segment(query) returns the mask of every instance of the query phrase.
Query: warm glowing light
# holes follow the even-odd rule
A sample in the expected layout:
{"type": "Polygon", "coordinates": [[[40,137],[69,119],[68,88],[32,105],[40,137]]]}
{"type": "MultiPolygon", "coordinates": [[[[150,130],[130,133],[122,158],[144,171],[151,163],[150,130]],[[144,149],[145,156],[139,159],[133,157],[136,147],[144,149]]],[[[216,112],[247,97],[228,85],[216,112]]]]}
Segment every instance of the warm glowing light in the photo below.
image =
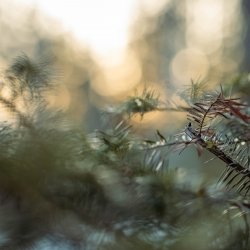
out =
{"type": "Polygon", "coordinates": [[[135,1],[133,0],[120,1],[114,0],[107,0],[103,1],[97,0],[72,0],[68,1],[54,0],[19,0],[19,1],[31,4],[35,3],[37,8],[41,10],[48,15],[62,22],[63,26],[69,31],[71,32],[96,54],[100,55],[107,56],[125,47],[128,41],[128,33],[129,27],[133,21],[133,12],[135,5],[135,1]]]}
{"type": "Polygon", "coordinates": [[[140,10],[149,15],[155,15],[162,9],[169,0],[160,0],[156,1],[148,0],[128,0],[124,1],[110,0],[100,1],[102,0],[72,0],[68,1],[54,0],[18,0],[29,5],[35,4],[35,7],[54,19],[54,20],[63,24],[64,28],[86,47],[92,52],[92,56],[98,64],[101,72],[92,83],[92,88],[101,95],[117,95],[131,90],[137,85],[141,77],[141,70],[136,56],[128,49],[128,45],[130,37],[130,28],[140,10]]]}
{"type": "Polygon", "coordinates": [[[136,58],[134,54],[130,51],[125,51],[127,52],[119,57],[120,61],[116,60],[115,62],[111,63],[100,62],[100,66],[103,72],[102,76],[98,76],[93,83],[92,88],[99,94],[104,96],[115,95],[119,95],[132,89],[139,83],[141,76],[141,71],[139,63],[136,58]]]}
{"type": "Polygon", "coordinates": [[[160,11],[169,0],[160,0],[156,1],[148,0],[128,0],[124,1],[112,0],[67,0],[63,1],[59,0],[15,0],[17,1],[31,5],[35,5],[36,8],[63,24],[64,28],[75,35],[78,39],[94,53],[97,59],[102,58],[107,58],[114,57],[126,48],[129,40],[129,30],[135,19],[138,9],[143,9],[148,14],[153,15],[160,11]]]}
{"type": "Polygon", "coordinates": [[[197,78],[201,76],[206,76],[207,73],[209,69],[209,63],[205,54],[200,51],[195,49],[188,48],[183,50],[177,53],[177,54],[174,58],[171,65],[172,73],[175,79],[181,82],[185,83],[189,82],[191,78],[197,78]]]}
{"type": "MultiPolygon", "coordinates": [[[[236,46],[240,46],[241,42],[242,27],[241,1],[235,0],[228,1],[226,0],[194,0],[192,1],[186,0],[186,43],[187,47],[192,47],[206,55],[211,67],[213,69],[210,73],[210,79],[212,75],[217,77],[228,72],[232,73],[237,67],[242,57],[241,49],[235,50],[236,46]],[[234,53],[234,59],[231,58],[234,53]],[[223,59],[223,64],[221,63],[223,59]]],[[[202,72],[199,74],[206,78],[206,75],[202,75],[202,72]]]]}
{"type": "Polygon", "coordinates": [[[193,4],[189,3],[188,8],[189,16],[192,15],[192,20],[190,20],[192,25],[194,25],[197,30],[197,32],[207,33],[216,35],[221,35],[217,32],[222,30],[221,29],[223,24],[223,14],[224,16],[223,1],[225,0],[212,0],[208,1],[202,0],[197,0],[199,1],[194,1],[193,4]]]}
{"type": "Polygon", "coordinates": [[[187,29],[186,33],[187,41],[187,45],[198,48],[202,50],[206,51],[206,53],[210,53],[220,48],[222,41],[223,35],[224,9],[224,0],[213,0],[209,1],[203,0],[198,0],[187,3],[187,29]]]}
{"type": "Polygon", "coordinates": [[[65,86],[61,86],[57,88],[57,90],[56,95],[47,95],[47,99],[50,106],[66,110],[70,105],[71,99],[70,95],[69,90],[67,90],[65,86]]]}

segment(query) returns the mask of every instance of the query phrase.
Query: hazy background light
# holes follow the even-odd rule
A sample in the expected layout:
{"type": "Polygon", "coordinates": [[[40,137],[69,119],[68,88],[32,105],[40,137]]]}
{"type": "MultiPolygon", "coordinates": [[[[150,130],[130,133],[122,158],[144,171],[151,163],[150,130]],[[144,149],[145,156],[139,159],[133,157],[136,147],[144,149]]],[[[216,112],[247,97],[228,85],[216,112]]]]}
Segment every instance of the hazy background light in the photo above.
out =
{"type": "Polygon", "coordinates": [[[135,9],[135,5],[136,1],[132,0],[121,1],[113,0],[107,0],[103,1],[99,0],[68,0],[64,1],[58,0],[18,0],[18,2],[25,3],[33,6],[63,24],[64,29],[70,32],[95,54],[98,57],[110,57],[112,61],[112,56],[127,45],[128,39],[127,35],[129,27],[133,21],[133,13],[135,9]]]}
{"type": "MultiPolygon", "coordinates": [[[[127,46],[129,39],[129,30],[135,19],[138,9],[142,9],[149,14],[155,14],[162,9],[167,0],[160,0],[156,1],[148,0],[128,0],[124,1],[110,0],[101,1],[103,0],[67,0],[63,1],[59,0],[16,0],[16,1],[34,6],[56,20],[61,22],[65,29],[73,33],[77,39],[78,39],[94,53],[99,58],[107,58],[112,62],[116,61],[117,54],[127,46]]],[[[104,62],[109,64],[109,61],[104,62]]]]}
{"type": "Polygon", "coordinates": [[[240,43],[244,40],[239,39],[239,35],[242,31],[243,26],[241,10],[241,1],[235,0],[230,1],[222,0],[212,0],[208,1],[204,0],[186,0],[186,43],[188,47],[192,47],[198,50],[206,56],[210,67],[206,72],[206,75],[202,70],[203,76],[209,76],[209,79],[213,77],[218,79],[225,76],[225,73],[232,74],[240,65],[242,58],[241,49],[239,49],[240,43]],[[235,59],[233,64],[232,58],[235,59]],[[221,63],[223,60],[223,66],[221,63]]]}
{"type": "Polygon", "coordinates": [[[202,52],[196,49],[191,48],[187,48],[178,52],[172,61],[171,70],[172,68],[172,73],[175,79],[182,83],[189,82],[190,80],[190,76],[191,76],[196,79],[198,79],[203,76],[207,75],[207,73],[209,69],[209,63],[205,54],[202,52]]]}
{"type": "Polygon", "coordinates": [[[140,65],[136,57],[133,52],[128,50],[123,53],[119,52],[119,62],[117,59],[115,63],[105,63],[105,61],[102,61],[101,66],[102,72],[93,82],[92,87],[98,94],[102,96],[106,96],[119,95],[127,91],[131,90],[140,82],[141,76],[141,72],[140,65]]]}
{"type": "MultiPolygon", "coordinates": [[[[48,54],[56,58],[54,64],[63,73],[59,81],[61,86],[57,91],[57,96],[47,97],[52,104],[67,110],[80,120],[86,117],[93,117],[93,122],[95,126],[99,109],[108,103],[113,103],[134,94],[141,87],[149,86],[153,84],[156,89],[161,89],[160,85],[164,86],[160,93],[166,99],[172,100],[179,87],[183,88],[189,84],[191,79],[208,79],[211,87],[222,82],[225,77],[230,77],[237,72],[244,54],[244,25],[242,11],[242,1],[236,0],[186,0],[182,1],[168,0],[127,0],[123,1],[113,0],[67,0],[63,1],[55,0],[2,0],[0,4],[0,28],[3,35],[0,44],[0,66],[7,68],[6,61],[23,52],[34,58],[48,54]]],[[[171,114],[155,115],[147,113],[143,122],[158,121],[160,125],[163,120],[172,123],[171,114]]],[[[136,119],[140,124],[142,119],[136,119]]]]}
{"type": "Polygon", "coordinates": [[[187,2],[187,30],[186,34],[187,44],[190,46],[194,46],[198,48],[202,49],[206,51],[206,53],[210,53],[220,48],[222,43],[223,35],[223,26],[224,14],[225,16],[223,5],[226,4],[223,0],[215,0],[207,1],[201,0],[197,0],[192,2],[187,2]]]}
{"type": "MultiPolygon", "coordinates": [[[[176,5],[174,15],[185,20],[184,46],[174,46],[182,43],[174,37],[165,41],[173,43],[172,47],[166,43],[167,51],[163,53],[169,53],[170,47],[175,55],[169,58],[169,66],[170,76],[173,72],[174,82],[180,81],[180,77],[187,84],[188,79],[196,77],[192,74],[206,76],[211,73],[210,69],[219,76],[227,71],[222,67],[215,69],[225,55],[221,53],[226,39],[240,31],[241,24],[240,5],[240,1],[234,0],[229,2],[225,0],[187,0],[178,3],[171,0],[128,0],[124,1],[110,0],[103,1],[99,0],[67,0],[63,1],[59,0],[16,0],[16,2],[24,3],[44,13],[50,17],[56,22],[61,23],[65,31],[74,36],[77,41],[83,46],[91,51],[93,57],[103,72],[103,76],[99,79],[106,80],[110,83],[102,83],[107,85],[107,91],[103,95],[110,93],[109,86],[114,85],[114,91],[113,95],[118,94],[126,90],[125,84],[128,90],[138,83],[144,75],[135,55],[131,60],[131,52],[128,46],[133,38],[143,39],[143,31],[148,31],[158,23],[155,20],[164,14],[170,6],[176,5]],[[132,28],[137,21],[143,16],[147,18],[140,24],[135,33],[132,28]],[[127,81],[132,73],[134,80],[127,81]],[[184,56],[185,64],[180,62],[183,58],[180,56],[184,56]],[[181,67],[183,75],[176,69],[181,67]],[[188,51],[194,53],[192,56],[189,52],[189,57],[186,56],[188,51]],[[232,23],[237,22],[237,17],[239,21],[237,25],[232,23]],[[130,69],[135,66],[134,71],[130,69]],[[123,67],[125,72],[121,72],[123,67]]],[[[162,30],[168,34],[171,26],[176,26],[176,32],[181,32],[177,18],[177,23],[171,23],[171,19],[162,26],[162,30]]],[[[229,63],[230,65],[225,64],[225,68],[233,70],[236,65],[229,63]]],[[[157,65],[146,70],[158,74],[156,69],[157,65]]],[[[99,83],[93,83],[93,88],[97,90],[99,83]]],[[[148,48],[152,51],[153,56],[159,57],[163,55],[154,55],[152,48],[148,48]]],[[[164,37],[157,37],[154,39],[163,39],[164,37]]],[[[57,30],[51,30],[53,34],[57,30]]],[[[232,40],[237,41],[236,36],[232,40]]],[[[229,57],[227,61],[233,61],[229,57]]]]}
{"type": "Polygon", "coordinates": [[[17,0],[20,2],[29,5],[51,17],[57,22],[61,22],[64,29],[75,37],[84,47],[89,49],[92,55],[99,67],[101,73],[95,77],[91,84],[93,89],[100,95],[107,96],[113,96],[125,93],[132,89],[140,82],[141,74],[140,63],[128,46],[130,40],[133,35],[130,32],[132,26],[140,12],[149,15],[156,15],[164,6],[170,0],[160,0],[156,1],[148,0],[128,0],[124,1],[110,0],[103,1],[101,0],[72,0],[68,1],[54,0],[17,0]]]}

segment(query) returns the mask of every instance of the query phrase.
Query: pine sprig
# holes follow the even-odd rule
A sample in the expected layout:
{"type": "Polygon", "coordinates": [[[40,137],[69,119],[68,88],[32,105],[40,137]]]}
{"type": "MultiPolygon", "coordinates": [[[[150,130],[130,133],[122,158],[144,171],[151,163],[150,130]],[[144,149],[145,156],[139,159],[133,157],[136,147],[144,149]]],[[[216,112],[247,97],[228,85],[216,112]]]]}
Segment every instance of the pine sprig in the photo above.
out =
{"type": "Polygon", "coordinates": [[[224,124],[230,124],[230,120],[232,129],[232,122],[237,122],[237,126],[243,126],[247,128],[245,132],[249,131],[249,122],[250,116],[245,112],[247,105],[240,102],[240,100],[236,98],[226,98],[222,91],[215,97],[208,95],[205,98],[199,102],[194,104],[188,114],[188,119],[195,123],[195,127],[190,123],[185,130],[194,144],[200,146],[202,148],[207,150],[218,158],[225,162],[227,167],[225,171],[220,179],[221,183],[225,183],[227,187],[236,188],[239,192],[243,192],[246,196],[250,190],[249,153],[249,148],[247,136],[239,138],[235,130],[227,131],[227,133],[218,131],[219,124],[218,122],[218,118],[222,118],[224,120],[224,124]],[[227,139],[229,135],[231,139],[227,139]]]}

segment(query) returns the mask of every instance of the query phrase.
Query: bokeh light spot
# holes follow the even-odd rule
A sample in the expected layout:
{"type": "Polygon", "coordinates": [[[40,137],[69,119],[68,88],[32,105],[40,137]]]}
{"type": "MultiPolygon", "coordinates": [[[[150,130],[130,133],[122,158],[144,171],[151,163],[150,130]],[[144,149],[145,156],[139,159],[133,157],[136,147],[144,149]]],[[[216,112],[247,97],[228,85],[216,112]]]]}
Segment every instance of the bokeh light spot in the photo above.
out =
{"type": "Polygon", "coordinates": [[[174,78],[178,81],[186,83],[190,81],[191,78],[205,77],[209,69],[209,63],[205,54],[198,50],[190,48],[187,48],[182,50],[176,54],[176,55],[172,61],[171,68],[172,73],[174,78]]]}
{"type": "Polygon", "coordinates": [[[141,70],[140,65],[136,57],[133,52],[129,51],[123,54],[120,58],[120,60],[116,60],[115,63],[109,64],[105,64],[100,65],[102,69],[102,76],[98,76],[92,84],[92,88],[100,95],[104,96],[119,95],[123,93],[127,92],[134,88],[139,82],[141,77],[141,70]]]}

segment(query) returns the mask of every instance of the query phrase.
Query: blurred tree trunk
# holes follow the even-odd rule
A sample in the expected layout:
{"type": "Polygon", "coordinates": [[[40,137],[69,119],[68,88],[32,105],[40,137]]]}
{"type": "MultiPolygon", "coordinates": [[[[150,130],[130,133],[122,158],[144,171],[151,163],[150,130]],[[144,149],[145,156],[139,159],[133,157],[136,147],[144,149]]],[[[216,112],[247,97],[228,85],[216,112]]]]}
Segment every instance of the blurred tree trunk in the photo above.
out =
{"type": "Polygon", "coordinates": [[[244,47],[245,45],[244,52],[244,57],[242,62],[241,71],[250,71],[250,1],[248,0],[242,0],[242,7],[243,19],[245,23],[245,30],[244,47]]]}

